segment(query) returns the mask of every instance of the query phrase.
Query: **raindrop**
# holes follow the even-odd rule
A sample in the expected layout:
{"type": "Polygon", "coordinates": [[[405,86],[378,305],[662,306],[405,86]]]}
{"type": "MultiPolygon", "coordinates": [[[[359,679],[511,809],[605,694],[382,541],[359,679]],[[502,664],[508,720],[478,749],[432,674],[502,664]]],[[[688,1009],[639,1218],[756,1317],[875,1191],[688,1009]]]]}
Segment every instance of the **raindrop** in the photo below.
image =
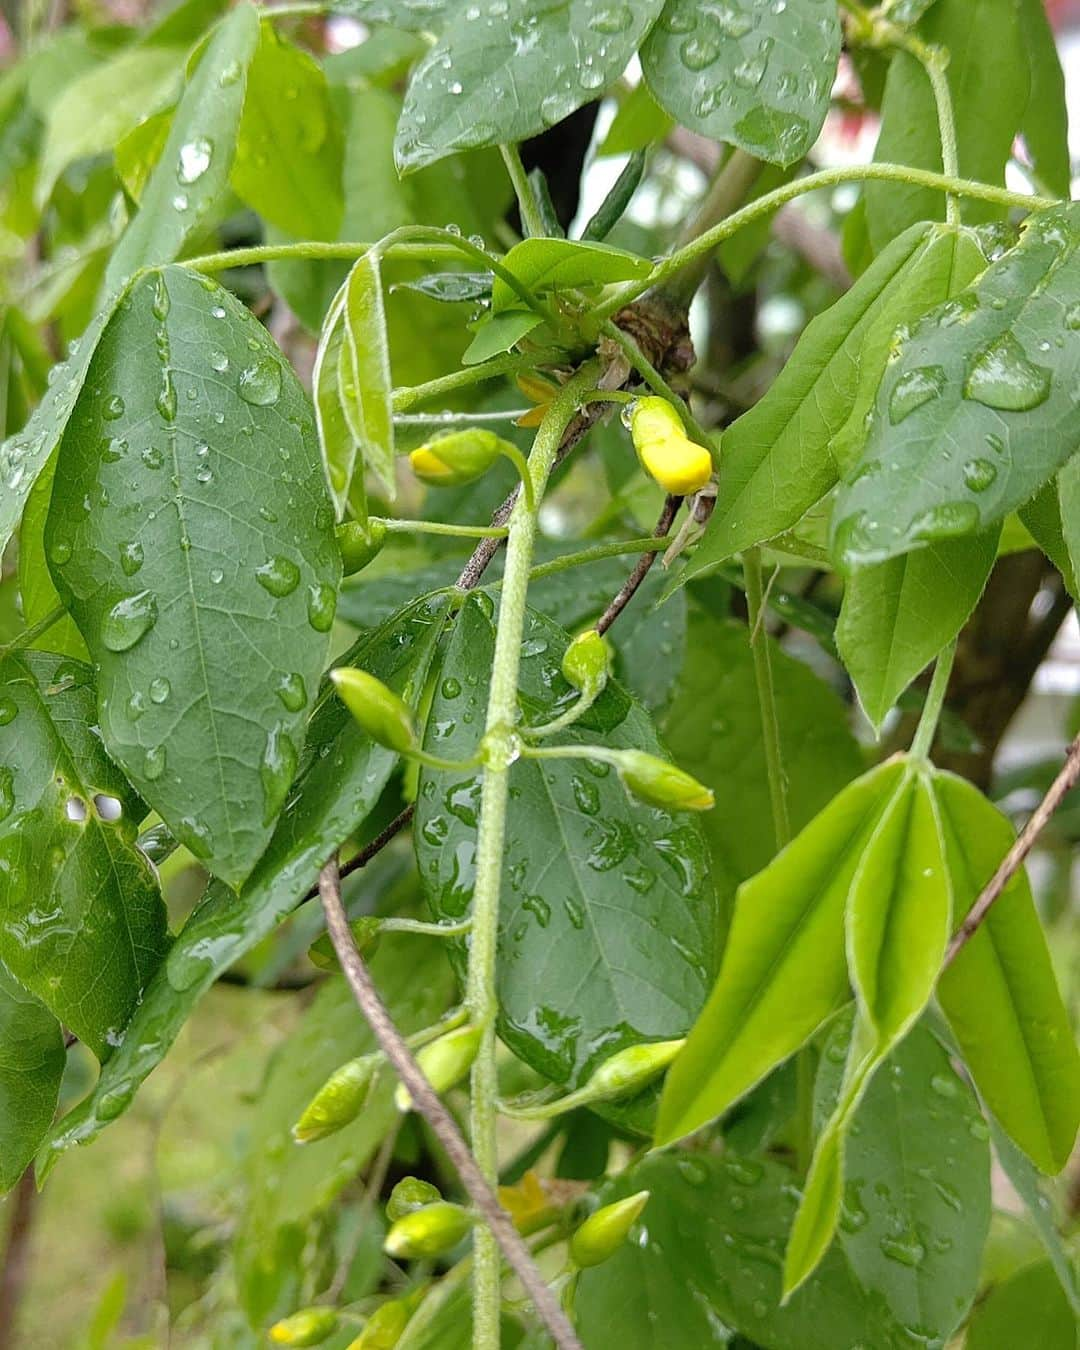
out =
{"type": "Polygon", "coordinates": [[[293,592],[300,582],[300,569],[289,559],[280,555],[276,555],[256,569],[255,574],[260,585],[273,596],[281,598],[293,592]]]}
{"type": "Polygon", "coordinates": [[[332,626],[336,609],[336,594],[333,587],[325,583],[317,583],[309,588],[307,612],[310,626],[317,632],[328,632],[332,626]]]}
{"type": "Polygon", "coordinates": [[[980,521],[980,513],[974,502],[947,502],[927,509],[913,520],[908,531],[912,538],[927,540],[960,536],[976,531],[980,521]]]}
{"type": "Polygon", "coordinates": [[[550,905],[544,898],[538,895],[531,895],[522,900],[522,908],[533,914],[541,928],[547,928],[550,921],[551,913],[550,905]]]}
{"type": "Polygon", "coordinates": [[[148,693],[153,704],[161,705],[167,701],[171,693],[171,683],[165,676],[157,676],[150,681],[148,693]]]}
{"type": "Polygon", "coordinates": [[[109,421],[116,420],[123,416],[125,411],[125,404],[123,398],[117,393],[106,399],[102,406],[102,419],[109,421]]]}
{"type": "Polygon", "coordinates": [[[897,380],[889,400],[888,411],[890,423],[895,426],[900,424],[913,412],[941,394],[946,382],[945,370],[940,366],[928,366],[916,368],[906,372],[897,380]]]}
{"type": "Polygon", "coordinates": [[[234,84],[240,79],[242,72],[239,62],[235,61],[230,61],[223,68],[219,76],[219,86],[224,87],[234,84]]]}
{"type": "Polygon", "coordinates": [[[720,53],[720,44],[708,36],[695,35],[685,40],[679,50],[683,64],[691,71],[700,72],[716,61],[720,53]]]}
{"type": "Polygon", "coordinates": [[[139,571],[144,561],[144,550],[142,544],[137,541],[134,541],[119,545],[119,557],[122,571],[128,576],[132,576],[139,571]]]}
{"type": "Polygon", "coordinates": [[[1067,308],[1065,312],[1064,321],[1065,327],[1071,331],[1076,331],[1080,330],[1080,303],[1074,303],[1067,308]]]}
{"type": "Polygon", "coordinates": [[[102,622],[101,641],[108,650],[115,652],[126,651],[134,646],[156,622],[158,612],[156,599],[150,591],[144,590],[119,601],[108,610],[102,622]]]}
{"type": "Polygon", "coordinates": [[[177,395],[171,372],[166,368],[162,373],[162,383],[155,402],[155,406],[163,419],[170,423],[175,421],[177,410],[177,395]]]}
{"type": "Polygon", "coordinates": [[[598,814],[600,807],[600,799],[599,792],[595,784],[575,774],[571,780],[571,787],[577,807],[584,815],[593,816],[598,814]]]}
{"type": "Polygon", "coordinates": [[[11,813],[14,808],[15,801],[14,792],[14,778],[13,771],[10,767],[4,766],[0,768],[0,820],[6,819],[11,813]]]}
{"type": "Polygon", "coordinates": [[[1051,372],[1048,368],[1035,365],[1027,357],[1020,343],[1011,332],[1005,332],[976,357],[964,386],[964,396],[999,411],[1026,411],[1041,405],[1050,394],[1051,372]]]}
{"type": "Polygon", "coordinates": [[[982,492],[991,487],[997,477],[997,468],[992,461],[982,458],[976,458],[966,463],[963,467],[963,475],[966,486],[973,492],[982,492]]]}
{"type": "Polygon", "coordinates": [[[213,145],[206,137],[197,137],[181,146],[179,153],[177,176],[180,183],[190,185],[199,179],[209,167],[213,156],[213,145]]]}
{"type": "Polygon", "coordinates": [[[585,925],[585,912],[584,907],[580,901],[568,896],[564,901],[564,909],[571,924],[576,930],[582,930],[585,925]]]}
{"type": "Polygon", "coordinates": [[[159,448],[152,446],[148,446],[141,452],[141,459],[146,466],[153,469],[157,469],[161,467],[163,462],[163,454],[159,448]]]}
{"type": "Polygon", "coordinates": [[[143,762],[143,768],[144,776],[150,781],[155,781],[160,778],[165,770],[167,755],[165,746],[161,745],[146,750],[143,762]]]}
{"type": "Polygon", "coordinates": [[[224,575],[223,570],[219,567],[214,567],[210,569],[209,576],[211,583],[216,585],[221,583],[224,575]]]}
{"type": "Polygon", "coordinates": [[[154,292],[151,307],[154,316],[162,322],[167,316],[170,309],[170,297],[165,282],[163,274],[159,272],[155,279],[154,292]]]}
{"type": "Polygon", "coordinates": [[[606,35],[614,35],[625,31],[632,21],[632,14],[630,8],[624,4],[617,4],[607,6],[599,10],[590,17],[588,25],[594,32],[606,35]]]}
{"type": "Polygon", "coordinates": [[[763,50],[741,62],[734,68],[733,75],[736,82],[744,88],[751,90],[756,89],[761,83],[765,75],[768,65],[768,50],[763,50]]]}
{"type": "Polygon", "coordinates": [[[285,798],[297,768],[297,751],[291,739],[284,728],[276,726],[267,736],[260,768],[260,775],[264,792],[263,824],[268,825],[273,821],[285,798]]]}
{"type": "Polygon", "coordinates": [[[280,366],[271,356],[261,358],[243,370],[239,378],[238,390],[241,398],[248,403],[255,406],[268,406],[276,403],[280,395],[282,379],[280,366]]]}
{"type": "Polygon", "coordinates": [[[916,1268],[921,1265],[926,1255],[925,1247],[916,1234],[910,1233],[899,1236],[887,1236],[881,1239],[880,1249],[887,1258],[909,1267],[916,1268]]]}
{"type": "Polygon", "coordinates": [[[72,557],[72,546],[68,541],[60,539],[52,542],[47,550],[50,561],[59,566],[64,566],[72,557]]]}
{"type": "Polygon", "coordinates": [[[14,698],[7,694],[0,694],[0,726],[5,726],[10,724],[15,718],[18,712],[18,706],[14,698]]]}
{"type": "Polygon", "coordinates": [[[441,686],[441,691],[442,697],[448,700],[453,700],[460,696],[462,691],[460,682],[455,678],[451,676],[443,680],[441,686]]]}
{"type": "Polygon", "coordinates": [[[218,373],[223,373],[229,368],[229,360],[226,354],[218,350],[211,351],[210,358],[209,357],[211,368],[218,373]]]}
{"type": "Polygon", "coordinates": [[[305,682],[301,674],[294,672],[281,675],[276,686],[276,692],[280,700],[287,710],[298,713],[305,705],[307,700],[307,694],[305,682]]]}

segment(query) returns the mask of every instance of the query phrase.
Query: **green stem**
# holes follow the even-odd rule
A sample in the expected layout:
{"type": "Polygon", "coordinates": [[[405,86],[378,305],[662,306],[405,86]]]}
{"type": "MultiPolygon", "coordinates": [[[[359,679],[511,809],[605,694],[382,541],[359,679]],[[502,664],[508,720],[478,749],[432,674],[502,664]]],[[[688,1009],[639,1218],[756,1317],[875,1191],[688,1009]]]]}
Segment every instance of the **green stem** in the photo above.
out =
{"type": "MultiPolygon", "coordinates": [[[[496,952],[510,769],[514,754],[514,728],[517,715],[517,690],[528,583],[537,528],[536,514],[521,495],[510,518],[506,560],[495,641],[485,733],[486,763],[483,771],[472,908],[473,931],[470,947],[466,995],[473,1023],[481,1029],[482,1040],[472,1073],[471,1126],[473,1152],[484,1176],[494,1184],[497,1179],[496,952]]],[[[538,430],[527,467],[537,501],[541,499],[566,427],[579,405],[582,394],[595,383],[596,369],[590,364],[562,388],[551,403],[538,430]]],[[[473,1350],[498,1350],[501,1271],[498,1249],[490,1230],[481,1226],[475,1236],[474,1313],[473,1350]]]]}
{"type": "Polygon", "coordinates": [[[546,233],[544,224],[516,144],[500,144],[500,151],[516,196],[522,223],[528,236],[543,237],[546,233]]]}
{"type": "Polygon", "coordinates": [[[507,534],[507,528],[500,526],[470,526],[450,524],[434,521],[372,517],[371,522],[381,524],[389,533],[422,533],[454,537],[481,538],[504,538],[507,534]]]}
{"type": "Polygon", "coordinates": [[[548,737],[566,729],[580,719],[593,705],[603,691],[603,686],[587,691],[581,692],[579,696],[563,713],[544,724],[522,728],[522,734],[534,738],[548,737]]]}
{"type": "Polygon", "coordinates": [[[763,614],[764,601],[760,550],[747,549],[743,556],[743,564],[750,630],[750,639],[761,722],[764,752],[775,839],[778,852],[787,845],[791,837],[786,786],[783,768],[779,728],[768,641],[763,614]]]}
{"type": "MultiPolygon", "coordinates": [[[[762,169],[761,162],[737,148],[728,157],[716,174],[695,213],[683,230],[677,242],[677,248],[688,244],[725,219],[743,202],[762,169]]],[[[664,292],[677,304],[687,308],[701,284],[707,271],[711,255],[701,255],[695,265],[679,273],[664,292]]]]}
{"type": "Polygon", "coordinates": [[[398,425],[430,426],[435,425],[455,425],[462,422],[475,423],[490,422],[494,423],[513,422],[532,411],[531,407],[481,412],[471,411],[448,411],[410,414],[406,413],[395,413],[393,421],[398,425]]]}
{"type": "Polygon", "coordinates": [[[707,448],[711,446],[711,441],[708,433],[692,414],[687,403],[681,398],[643,354],[633,340],[609,320],[605,319],[601,325],[601,331],[622,349],[630,363],[654,391],[667,399],[678,411],[688,431],[698,443],[707,448]]]}
{"type": "Polygon", "coordinates": [[[673,541],[674,536],[639,538],[596,545],[561,557],[531,569],[530,580],[535,581],[566,570],[610,557],[662,551],[673,541]]]}
{"type": "Polygon", "coordinates": [[[28,627],[18,634],[6,644],[0,645],[0,658],[12,652],[28,647],[57,623],[64,618],[66,611],[62,606],[57,606],[36,622],[28,627]]]}
{"type": "Polygon", "coordinates": [[[393,410],[395,414],[408,410],[416,404],[439,398],[493,378],[513,373],[536,364],[536,357],[524,357],[514,352],[494,358],[480,365],[466,367],[415,386],[400,387],[393,391],[393,410]]]}
{"type": "MultiPolygon", "coordinates": [[[[935,101],[940,135],[944,176],[954,179],[959,177],[958,149],[953,104],[946,73],[946,65],[939,50],[928,46],[912,34],[899,32],[895,42],[922,65],[930,83],[935,101]]],[[[959,225],[959,200],[955,193],[947,192],[946,197],[946,218],[949,224],[959,225]]]]}
{"type": "Polygon", "coordinates": [[[522,452],[511,442],[503,441],[500,448],[501,455],[510,461],[517,471],[521,481],[527,512],[535,513],[536,503],[532,480],[528,464],[522,452]]]}
{"type": "Polygon", "coordinates": [[[956,651],[955,639],[938,656],[918,726],[911,745],[910,754],[915,758],[929,758],[943,707],[956,651]]]}
{"type": "Polygon", "coordinates": [[[463,936],[471,931],[472,923],[470,918],[457,923],[446,923],[428,922],[401,917],[391,917],[380,921],[380,932],[403,932],[448,938],[463,936]]]}

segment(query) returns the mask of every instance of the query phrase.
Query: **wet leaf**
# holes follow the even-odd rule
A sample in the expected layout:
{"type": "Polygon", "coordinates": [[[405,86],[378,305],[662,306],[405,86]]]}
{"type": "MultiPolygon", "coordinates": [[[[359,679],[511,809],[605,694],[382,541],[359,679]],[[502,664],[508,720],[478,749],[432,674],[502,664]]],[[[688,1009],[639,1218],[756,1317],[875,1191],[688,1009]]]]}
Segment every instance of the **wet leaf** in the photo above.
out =
{"type": "Polygon", "coordinates": [[[61,1029],[57,1019],[16,981],[0,963],[0,1194],[14,1188],[27,1165],[31,1162],[55,1112],[66,1057],[61,1029]]]}

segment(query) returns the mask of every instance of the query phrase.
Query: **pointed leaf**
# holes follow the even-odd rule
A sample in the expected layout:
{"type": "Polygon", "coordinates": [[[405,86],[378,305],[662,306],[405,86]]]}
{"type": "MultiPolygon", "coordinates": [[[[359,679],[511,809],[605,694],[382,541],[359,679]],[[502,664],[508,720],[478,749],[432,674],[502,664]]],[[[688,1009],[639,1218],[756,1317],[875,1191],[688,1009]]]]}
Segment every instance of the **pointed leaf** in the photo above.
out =
{"type": "Polygon", "coordinates": [[[1080,530],[1077,523],[1080,518],[1080,463],[1074,458],[1018,512],[1022,522],[1037,544],[1060,571],[1067,590],[1076,600],[1080,595],[1080,581],[1076,572],[1080,564],[1080,530]]]}
{"type": "MultiPolygon", "coordinates": [[[[598,286],[618,281],[640,279],[648,275],[653,265],[651,260],[601,243],[541,237],[524,239],[512,248],[501,261],[504,268],[535,293],[586,286],[598,286]]],[[[495,276],[492,287],[492,307],[495,312],[520,305],[522,300],[504,279],[495,276]]]]}
{"type": "Polygon", "coordinates": [[[0,1195],[15,1186],[48,1129],[56,1108],[66,1058],[63,1037],[58,1020],[16,981],[0,963],[0,1195]]]}
{"type": "Polygon", "coordinates": [[[182,841],[232,885],[242,881],[264,849],[292,778],[306,718],[327,650],[340,569],[307,401],[295,376],[262,327],[231,295],[178,266],[140,277],[103,336],[63,440],[45,538],[53,580],[99,668],[98,694],[102,735],[108,751],[182,841]]]}
{"type": "Polygon", "coordinates": [[[1051,27],[1043,0],[1020,0],[1019,14],[1022,43],[1020,50],[1026,52],[1030,69],[1030,90],[1027,106],[1020,124],[1020,130],[1037,177],[1053,195],[1064,198],[1070,197],[1072,172],[1068,138],[1068,112],[1064,76],[1054,33],[1051,27]]]}
{"type": "Polygon", "coordinates": [[[514,347],[518,342],[542,323],[541,317],[532,310],[510,309],[485,318],[477,327],[472,341],[462,357],[462,365],[477,365],[514,347]]]}

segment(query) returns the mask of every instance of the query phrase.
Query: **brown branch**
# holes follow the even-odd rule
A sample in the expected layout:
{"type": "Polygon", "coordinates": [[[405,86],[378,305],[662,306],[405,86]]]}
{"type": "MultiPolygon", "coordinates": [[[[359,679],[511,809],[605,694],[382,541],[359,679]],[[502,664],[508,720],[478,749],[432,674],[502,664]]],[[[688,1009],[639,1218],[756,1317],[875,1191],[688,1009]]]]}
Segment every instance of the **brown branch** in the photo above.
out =
{"type": "Polygon", "coordinates": [[[0,1269],[0,1350],[15,1350],[17,1343],[16,1328],[17,1314],[29,1272],[29,1244],[37,1193],[32,1166],[27,1168],[17,1184],[12,1197],[10,1222],[2,1269],[0,1269]]]}
{"type": "MultiPolygon", "coordinates": [[[[661,549],[642,554],[621,588],[609,604],[595,625],[597,632],[602,635],[608,630],[628,604],[646,577],[661,549]]],[[[667,495],[653,534],[658,537],[667,536],[683,499],[679,496],[667,495]]]]}
{"type": "MultiPolygon", "coordinates": [[[[340,876],[345,877],[362,868],[389,844],[398,833],[409,825],[415,812],[415,804],[409,804],[372,840],[340,868],[340,876]]],[[[303,902],[319,896],[319,887],[317,883],[303,896],[303,902]]]]}
{"type": "Polygon", "coordinates": [[[490,1229],[505,1258],[533,1302],[536,1311],[559,1350],[583,1350],[555,1295],[534,1263],[530,1251],[477,1164],[455,1122],[420,1069],[380,997],[353,940],[341,899],[337,861],[333,857],[320,872],[319,891],[331,939],[348,983],[381,1048],[453,1164],[466,1192],[490,1229]]]}
{"type": "Polygon", "coordinates": [[[1080,734],[1069,745],[1064,765],[1003,860],[974,903],[954,936],[945,956],[943,969],[948,967],[966,943],[973,935],[1018,870],[1064,797],[1080,779],[1080,734]]]}

